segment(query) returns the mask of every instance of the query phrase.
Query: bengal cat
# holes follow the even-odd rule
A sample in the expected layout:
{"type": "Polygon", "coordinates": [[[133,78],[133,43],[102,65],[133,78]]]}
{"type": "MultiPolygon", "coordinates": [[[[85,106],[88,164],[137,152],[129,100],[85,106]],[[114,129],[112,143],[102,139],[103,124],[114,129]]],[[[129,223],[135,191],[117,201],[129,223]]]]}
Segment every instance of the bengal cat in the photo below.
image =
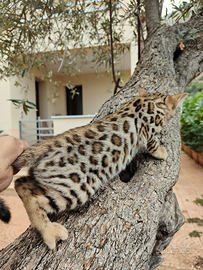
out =
{"type": "Polygon", "coordinates": [[[117,112],[93,123],[67,131],[51,139],[40,142],[28,149],[16,159],[13,165],[18,168],[26,166],[30,169],[28,176],[22,177],[15,181],[15,188],[25,207],[31,222],[32,227],[36,228],[40,233],[44,241],[50,249],[54,249],[58,238],[64,240],[68,238],[68,232],[66,228],[59,223],[51,222],[46,214],[51,213],[58,213],[61,211],[74,209],[86,203],[90,197],[94,195],[97,190],[111,180],[125,168],[135,156],[139,150],[143,148],[155,158],[164,160],[168,157],[165,147],[160,147],[156,139],[155,135],[160,132],[165,123],[174,115],[177,107],[187,95],[186,93],[170,96],[166,96],[160,93],[148,94],[143,88],[139,87],[138,90],[139,96],[131,100],[117,112]]]}

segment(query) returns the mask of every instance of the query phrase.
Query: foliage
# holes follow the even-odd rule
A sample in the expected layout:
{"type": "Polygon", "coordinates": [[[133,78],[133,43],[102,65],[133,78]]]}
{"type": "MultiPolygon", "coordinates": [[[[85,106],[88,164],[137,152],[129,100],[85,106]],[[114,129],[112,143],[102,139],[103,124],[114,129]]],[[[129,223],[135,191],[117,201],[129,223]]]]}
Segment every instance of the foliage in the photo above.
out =
{"type": "Polygon", "coordinates": [[[191,0],[187,1],[183,1],[178,5],[173,4],[173,11],[170,15],[169,17],[172,18],[174,18],[176,23],[180,21],[180,20],[184,20],[184,21],[191,17],[193,15],[198,13],[203,7],[203,2],[198,0],[191,0]]]}
{"type": "Polygon", "coordinates": [[[195,81],[196,82],[192,82],[185,88],[185,92],[189,93],[190,94],[197,94],[195,93],[203,91],[203,82],[195,81]]]}
{"type": "Polygon", "coordinates": [[[202,232],[199,232],[195,230],[192,231],[194,232],[189,233],[190,237],[196,237],[200,238],[200,234],[202,234],[202,232]]]}
{"type": "MultiPolygon", "coordinates": [[[[135,1],[126,4],[115,0],[96,1],[50,0],[28,1],[24,0],[14,1],[6,0],[0,2],[0,52],[1,56],[0,61],[0,79],[16,75],[24,77],[26,73],[31,73],[34,67],[43,71],[41,79],[47,78],[53,82],[53,93],[49,100],[55,102],[58,97],[57,86],[58,82],[49,76],[50,71],[53,77],[52,66],[58,66],[58,73],[72,76],[82,72],[81,67],[76,64],[78,61],[87,62],[91,61],[97,73],[104,66],[107,74],[113,76],[115,82],[118,78],[122,84],[122,70],[114,70],[113,66],[120,62],[121,59],[129,48],[129,45],[124,43],[124,31],[126,24],[134,27],[134,31],[129,38],[129,43],[136,35],[137,16],[136,11],[137,7],[135,1]],[[90,60],[88,54],[90,47],[92,56],[90,60]],[[111,18],[110,15],[110,4],[111,6],[111,18]]],[[[143,1],[141,1],[140,11],[140,17],[144,16],[143,1]]],[[[30,109],[22,101],[26,113],[30,109]]]]}
{"type": "MultiPolygon", "coordinates": [[[[41,69],[42,78],[48,78],[48,75],[51,70],[53,76],[52,65],[58,66],[58,73],[72,76],[84,71],[76,64],[78,61],[91,62],[96,72],[100,71],[101,67],[105,67],[106,74],[114,77],[114,82],[120,81],[122,84],[122,76],[124,76],[121,70],[117,70],[113,71],[113,66],[120,62],[120,58],[125,57],[125,52],[130,49],[128,42],[137,40],[138,34],[137,25],[140,21],[142,41],[144,41],[144,31],[146,30],[144,0],[140,0],[138,5],[138,1],[96,0],[85,1],[61,0],[48,0],[30,1],[22,0],[14,1],[6,0],[0,2],[0,79],[16,75],[24,77],[26,73],[31,73],[34,68],[41,69]],[[129,39],[124,44],[124,32],[130,26],[132,30],[129,39]],[[111,19],[110,17],[110,3],[112,14],[111,19]],[[88,54],[91,50],[91,60],[88,54]]],[[[202,5],[200,0],[190,0],[188,7],[184,2],[179,7],[173,6],[175,10],[171,16],[176,18],[186,14],[192,10],[196,12],[201,9],[202,5]]],[[[53,94],[50,98],[54,103],[58,97],[57,89],[57,82],[53,81],[53,94]]],[[[164,0],[159,0],[160,18],[164,0]]]]}
{"type": "Polygon", "coordinates": [[[197,223],[198,226],[203,226],[203,219],[197,218],[190,218],[186,220],[188,221],[186,222],[191,223],[197,223]]]}
{"type": "Polygon", "coordinates": [[[21,107],[23,108],[23,111],[25,112],[26,116],[29,111],[29,109],[36,109],[36,104],[35,104],[31,102],[26,99],[10,99],[7,101],[11,101],[17,109],[21,107]]]}
{"type": "MultiPolygon", "coordinates": [[[[0,22],[1,31],[0,38],[0,50],[3,63],[8,63],[8,65],[3,65],[0,70],[1,78],[17,74],[23,74],[27,71],[31,71],[33,67],[41,68],[50,63],[56,63],[59,67],[61,61],[65,59],[63,62],[63,68],[61,72],[67,74],[75,74],[80,72],[79,67],[75,64],[77,59],[87,61],[87,48],[91,47],[93,51],[92,60],[97,68],[104,64],[108,70],[111,66],[110,41],[109,12],[109,1],[61,1],[50,0],[42,1],[27,1],[23,0],[19,1],[13,1],[7,0],[0,3],[0,13],[1,11],[0,22]]],[[[129,21],[131,25],[136,25],[137,18],[135,14],[136,6],[133,0],[129,6],[117,1],[112,1],[112,16],[114,55],[115,63],[120,56],[129,45],[122,43],[125,23],[129,21]]]]}
{"type": "Polygon", "coordinates": [[[202,93],[192,95],[187,97],[184,102],[183,105],[183,109],[181,117],[181,132],[183,143],[192,149],[197,152],[202,152],[203,142],[203,92],[200,92],[202,93]]]}
{"type": "Polygon", "coordinates": [[[180,29],[177,30],[180,40],[183,44],[183,42],[189,40],[193,40],[199,36],[200,36],[200,33],[203,32],[203,28],[199,29],[192,28],[194,29],[189,29],[186,31],[182,33],[181,33],[180,29]]]}
{"type": "MultiPolygon", "coordinates": [[[[184,50],[185,47],[184,42],[191,40],[195,40],[196,38],[201,36],[201,34],[203,31],[203,27],[200,29],[194,29],[196,28],[190,29],[186,29],[188,30],[182,33],[181,32],[179,28],[177,29],[178,35],[180,39],[180,44],[179,46],[180,50],[184,50]]],[[[202,59],[199,64],[203,61],[203,59],[202,59]]]]}
{"type": "Polygon", "coordinates": [[[29,85],[26,86],[28,87],[23,87],[21,91],[23,94],[24,92],[25,98],[23,99],[8,99],[9,102],[10,100],[17,109],[22,108],[26,115],[28,114],[26,113],[28,113],[30,109],[34,109],[37,110],[36,105],[37,104],[33,104],[35,103],[29,101],[26,97],[28,93],[29,89],[29,85]]]}
{"type": "MultiPolygon", "coordinates": [[[[195,198],[197,199],[193,202],[199,205],[203,206],[203,199],[199,198],[195,198]]],[[[202,197],[203,197],[203,196],[202,195],[202,197]]]]}

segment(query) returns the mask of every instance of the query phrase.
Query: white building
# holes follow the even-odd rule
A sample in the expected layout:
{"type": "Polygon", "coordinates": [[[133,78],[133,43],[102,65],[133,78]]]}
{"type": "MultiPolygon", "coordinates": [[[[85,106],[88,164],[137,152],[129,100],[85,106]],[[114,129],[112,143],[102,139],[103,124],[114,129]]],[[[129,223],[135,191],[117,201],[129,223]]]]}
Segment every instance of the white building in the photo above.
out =
{"type": "MultiPolygon", "coordinates": [[[[41,71],[37,70],[33,70],[31,75],[26,75],[20,79],[21,86],[17,87],[15,85],[16,78],[13,77],[6,81],[4,80],[0,81],[0,116],[0,130],[3,130],[3,134],[12,135],[16,137],[20,137],[19,122],[21,120],[26,120],[35,121],[38,116],[42,119],[51,119],[52,116],[59,115],[63,116],[68,115],[94,115],[105,101],[113,94],[114,85],[111,76],[105,76],[105,67],[101,67],[100,73],[96,74],[90,62],[83,63],[78,61],[77,65],[79,66],[82,72],[74,77],[67,75],[61,75],[57,73],[60,63],[52,65],[48,64],[46,72],[53,71],[53,80],[56,80],[60,81],[58,88],[59,97],[54,105],[48,99],[53,95],[53,88],[49,81],[41,81],[41,71]],[[28,89],[26,98],[37,105],[38,111],[32,110],[26,116],[22,109],[23,108],[17,109],[8,99],[21,99],[25,98],[25,94],[22,90],[23,86],[28,89]],[[80,94],[71,99],[70,94],[70,90],[66,88],[65,84],[70,84],[75,86],[80,94]]],[[[137,48],[132,41],[133,39],[133,31],[128,25],[125,30],[124,38],[123,42],[129,45],[130,50],[126,49],[124,53],[121,57],[120,62],[115,68],[125,74],[122,86],[127,82],[133,72],[137,62],[137,48]]],[[[90,59],[92,55],[91,49],[88,49],[88,58],[90,59]]],[[[68,126],[64,126],[64,131],[70,128],[68,126]]],[[[27,140],[30,138],[23,138],[27,140]]],[[[26,128],[26,123],[24,125],[26,128]]]]}

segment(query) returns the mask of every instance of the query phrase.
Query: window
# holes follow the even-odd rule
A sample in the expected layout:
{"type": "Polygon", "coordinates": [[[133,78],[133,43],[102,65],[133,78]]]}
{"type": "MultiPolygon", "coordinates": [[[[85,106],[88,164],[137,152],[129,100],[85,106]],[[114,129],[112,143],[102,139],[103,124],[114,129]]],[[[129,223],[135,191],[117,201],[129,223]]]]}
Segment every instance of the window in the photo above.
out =
{"type": "Polygon", "coordinates": [[[76,90],[76,94],[73,96],[70,89],[66,87],[66,93],[67,111],[67,115],[81,115],[83,114],[82,97],[82,86],[75,86],[74,90],[76,90]]]}

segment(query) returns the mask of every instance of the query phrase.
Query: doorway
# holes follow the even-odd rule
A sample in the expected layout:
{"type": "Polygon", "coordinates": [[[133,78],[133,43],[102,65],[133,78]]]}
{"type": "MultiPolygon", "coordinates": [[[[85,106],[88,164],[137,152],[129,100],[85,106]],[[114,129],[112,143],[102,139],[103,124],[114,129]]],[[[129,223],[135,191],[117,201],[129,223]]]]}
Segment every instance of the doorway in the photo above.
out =
{"type": "Polygon", "coordinates": [[[83,115],[82,95],[82,87],[81,85],[79,86],[75,86],[76,92],[79,94],[75,94],[73,98],[71,91],[67,86],[66,89],[66,93],[67,111],[67,115],[83,115]]]}

